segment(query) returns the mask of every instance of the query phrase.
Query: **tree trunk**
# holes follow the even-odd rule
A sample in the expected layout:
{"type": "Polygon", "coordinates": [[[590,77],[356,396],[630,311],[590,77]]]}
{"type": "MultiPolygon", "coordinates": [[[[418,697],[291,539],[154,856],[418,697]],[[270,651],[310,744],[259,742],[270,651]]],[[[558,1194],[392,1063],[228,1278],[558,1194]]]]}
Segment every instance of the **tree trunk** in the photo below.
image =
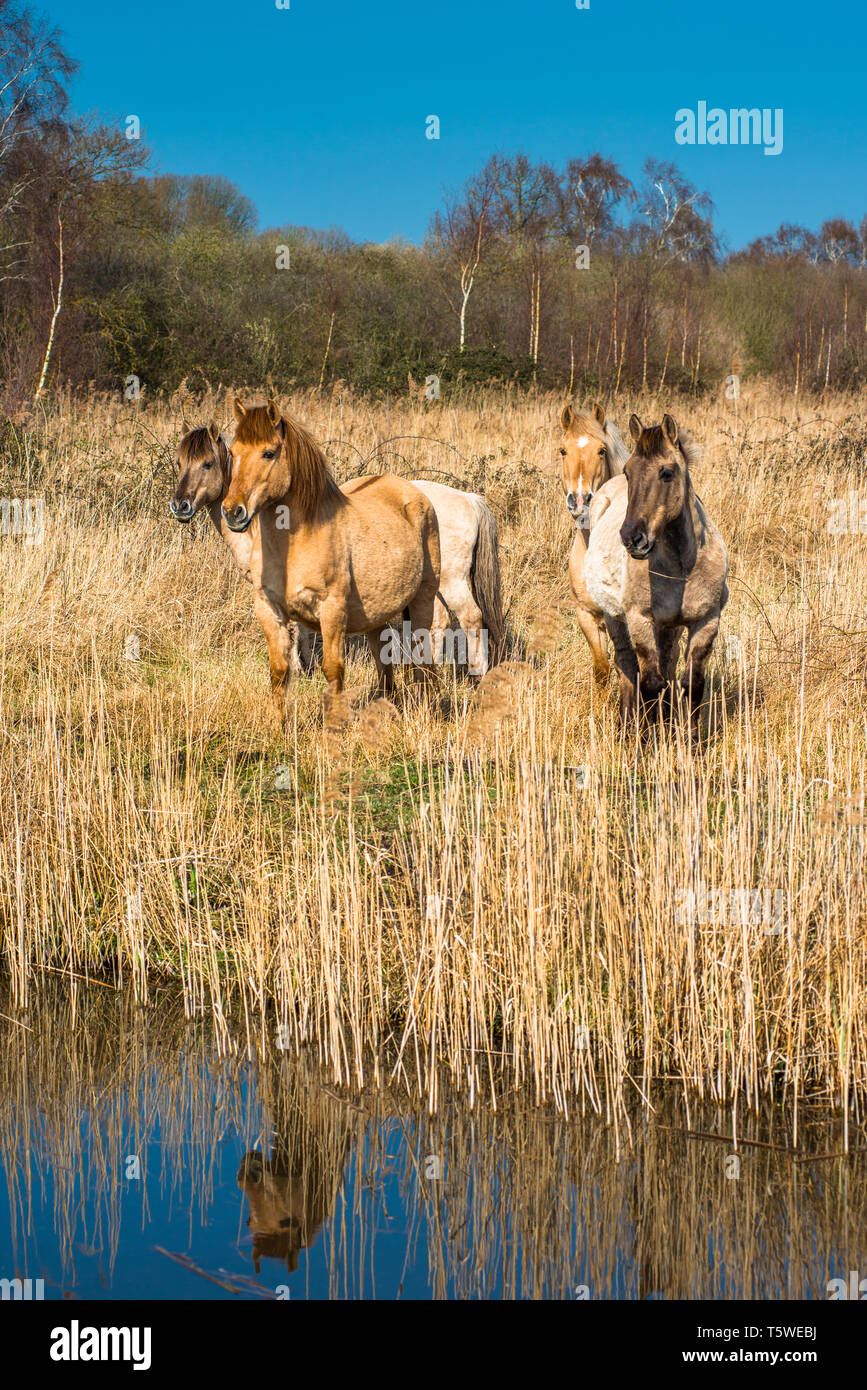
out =
{"type": "Polygon", "coordinates": [[[56,326],[62,307],[62,300],[64,276],[63,234],[62,217],[58,211],[58,226],[59,276],[58,285],[45,353],[43,360],[39,381],[33,401],[38,401],[42,395],[48,371],[54,341],[56,326]]]}

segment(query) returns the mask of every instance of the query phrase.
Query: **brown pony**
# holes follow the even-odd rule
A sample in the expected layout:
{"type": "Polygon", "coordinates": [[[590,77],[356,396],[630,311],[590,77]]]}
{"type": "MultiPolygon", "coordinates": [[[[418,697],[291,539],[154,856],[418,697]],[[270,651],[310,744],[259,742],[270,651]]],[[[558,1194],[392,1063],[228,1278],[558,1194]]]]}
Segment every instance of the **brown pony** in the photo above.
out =
{"type": "Polygon", "coordinates": [[[621,680],[621,713],[624,717],[634,712],[636,695],[652,704],[651,713],[659,709],[659,697],[670,693],[676,675],[682,629],[688,633],[682,686],[695,723],[705,684],[705,671],[718,628],[721,610],[728,600],[726,551],[722,538],[693,487],[689,470],[697,451],[680,434],[673,418],[665,413],[661,425],[644,427],[636,414],[628,422],[634,446],[623,476],[612,479],[601,488],[590,509],[591,530],[584,570],[585,583],[591,599],[604,614],[621,680]]]}
{"type": "MultiPolygon", "coordinates": [[[[407,608],[413,628],[431,633],[440,573],[440,549],[436,514],[429,500],[411,484],[391,474],[362,478],[350,494],[341,491],[329,470],[325,456],[303,428],[281,415],[277,402],[248,408],[236,397],[233,408],[238,427],[231,451],[234,460],[230,484],[222,505],[222,515],[232,533],[243,534],[258,520],[260,540],[250,568],[255,589],[284,623],[294,618],[322,634],[324,671],[332,700],[342,692],[344,680],[344,644],[347,634],[365,633],[378,668],[381,690],[391,692],[394,670],[381,662],[386,630],[407,608]]],[[[289,670],[269,644],[273,689],[281,713],[289,670]]]]}
{"type": "MultiPolygon", "coordinates": [[[[169,505],[171,513],[178,522],[188,524],[202,508],[206,509],[213,524],[227,545],[244,577],[250,582],[253,555],[259,544],[259,523],[242,533],[231,531],[221,513],[221,504],[230,480],[232,468],[232,452],[213,421],[209,426],[189,430],[178,444],[179,482],[169,505]]],[[[285,622],[266,601],[258,590],[254,590],[254,610],[266,636],[269,647],[279,654],[279,663],[295,674],[310,666],[312,659],[312,636],[293,622],[285,622]]]]}
{"type": "Polygon", "coordinates": [[[591,599],[584,582],[584,566],[589,534],[589,507],[594,495],[609,478],[622,473],[629,451],[618,429],[607,420],[603,406],[597,403],[592,414],[574,410],[569,403],[563,409],[560,422],[564,433],[560,449],[562,464],[562,481],[568,509],[577,526],[569,558],[570,583],[577,607],[577,619],[592,652],[594,677],[600,683],[606,682],[610,672],[604,615],[591,599]]]}

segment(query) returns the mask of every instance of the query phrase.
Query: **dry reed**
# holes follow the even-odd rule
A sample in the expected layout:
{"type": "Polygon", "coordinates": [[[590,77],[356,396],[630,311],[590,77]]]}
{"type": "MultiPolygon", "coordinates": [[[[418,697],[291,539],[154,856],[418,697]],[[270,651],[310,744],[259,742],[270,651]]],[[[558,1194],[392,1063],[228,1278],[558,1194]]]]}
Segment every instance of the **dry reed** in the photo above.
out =
{"type": "MultiPolygon", "coordinates": [[[[296,681],[285,732],[271,723],[265,650],[245,585],[205,519],[184,530],[168,519],[172,447],[181,422],[168,410],[62,399],[26,433],[6,428],[2,492],[46,498],[46,537],[40,546],[6,535],[0,643],[0,962],[20,1006],[42,970],[116,980],[147,1002],[156,980],[177,980],[189,1014],[209,1012],[227,1052],[234,1044],[225,1020],[241,1007],[249,1045],[283,1027],[293,1048],[313,1042],[334,1080],[359,1085],[391,1075],[421,1091],[434,1111],[442,1084],[475,1098],[527,1085],[536,1102],[619,1115],[659,1077],[676,1078],[687,1094],[713,1099],[820,1096],[850,1113],[867,1091],[867,939],[863,898],[867,537],[828,531],[829,504],[862,484],[867,436],[854,400],[841,396],[795,419],[793,405],[758,383],[734,403],[664,402],[705,447],[695,480],[731,549],[732,595],[710,670],[710,713],[700,748],[676,725],[643,741],[619,731],[614,694],[591,689],[589,655],[569,609],[566,567],[570,528],[555,474],[556,399],[494,392],[434,408],[409,400],[373,405],[341,389],[288,402],[329,448],[342,477],[364,469],[443,477],[485,490],[498,515],[511,630],[527,644],[480,693],[442,674],[440,700],[418,703],[399,687],[396,711],[380,708],[322,733],[321,676],[296,681]]],[[[355,713],[368,701],[373,666],[358,653],[348,667],[355,713]]],[[[658,400],[618,400],[614,419],[661,414],[658,400]]],[[[222,400],[202,402],[201,419],[226,417],[222,400]]]]}

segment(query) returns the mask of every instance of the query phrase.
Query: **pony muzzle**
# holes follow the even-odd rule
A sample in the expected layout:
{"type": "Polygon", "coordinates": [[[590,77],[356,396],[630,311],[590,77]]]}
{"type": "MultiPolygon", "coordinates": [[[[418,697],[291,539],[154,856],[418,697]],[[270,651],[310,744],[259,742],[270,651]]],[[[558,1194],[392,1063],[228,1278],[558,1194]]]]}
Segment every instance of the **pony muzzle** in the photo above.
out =
{"type": "Polygon", "coordinates": [[[230,530],[238,532],[243,532],[248,528],[252,519],[243,503],[239,503],[228,508],[224,505],[221,506],[221,513],[230,530]]]}
{"type": "Polygon", "coordinates": [[[170,511],[175,520],[184,523],[191,521],[195,513],[195,508],[189,498],[178,498],[176,497],[171,499],[169,506],[170,511]]]}
{"type": "Polygon", "coordinates": [[[570,491],[566,496],[566,503],[569,511],[573,518],[578,519],[588,508],[593,496],[592,490],[588,490],[583,492],[574,492],[570,491]]]}
{"type": "Polygon", "coordinates": [[[635,525],[621,527],[620,535],[622,543],[632,558],[645,559],[651,552],[655,542],[641,522],[635,525]]]}

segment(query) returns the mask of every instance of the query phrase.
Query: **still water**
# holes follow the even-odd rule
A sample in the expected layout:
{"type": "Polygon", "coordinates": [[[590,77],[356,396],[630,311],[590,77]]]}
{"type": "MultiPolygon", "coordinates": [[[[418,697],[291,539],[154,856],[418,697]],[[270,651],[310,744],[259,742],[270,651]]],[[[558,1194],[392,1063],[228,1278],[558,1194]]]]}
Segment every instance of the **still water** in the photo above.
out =
{"type": "Polygon", "coordinates": [[[688,1111],[675,1087],[653,1097],[653,1114],[638,1107],[618,1129],[593,1113],[562,1118],[513,1093],[469,1109],[464,1096],[445,1094],[436,1116],[393,1088],[345,1091],[334,1086],[309,1055],[218,1056],[206,1022],[188,1021],[171,993],[144,1011],[107,988],[69,994],[62,987],[40,990],[22,1015],[0,998],[0,1279],[43,1280],[44,1298],[303,1299],[558,1298],[827,1298],[829,1281],[867,1267],[867,1138],[850,1124],[849,1157],[826,1157],[842,1148],[840,1119],[818,1106],[798,1113],[799,1148],[792,1153],[793,1114],[781,1107],[738,1117],[739,1147],[731,1143],[732,1112],[706,1107],[688,1111]]]}

